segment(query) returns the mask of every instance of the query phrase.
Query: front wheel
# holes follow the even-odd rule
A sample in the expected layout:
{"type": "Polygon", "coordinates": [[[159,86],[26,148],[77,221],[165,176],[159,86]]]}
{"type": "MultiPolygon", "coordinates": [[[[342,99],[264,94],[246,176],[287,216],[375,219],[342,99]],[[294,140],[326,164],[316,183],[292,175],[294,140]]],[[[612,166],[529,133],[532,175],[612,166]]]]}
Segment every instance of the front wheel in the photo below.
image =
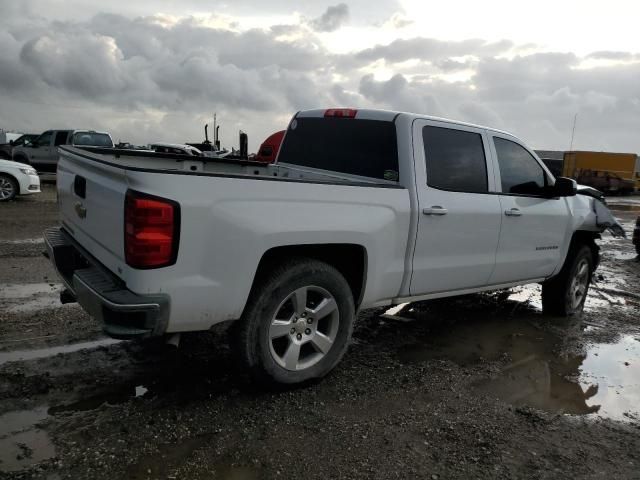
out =
{"type": "Polygon", "coordinates": [[[588,246],[583,245],[570,250],[563,267],[558,275],[542,284],[542,303],[544,313],[553,315],[564,316],[578,315],[582,312],[587,295],[593,269],[593,258],[591,250],[588,246]]]}
{"type": "Polygon", "coordinates": [[[19,188],[18,183],[11,177],[4,175],[0,175],[0,202],[5,201],[9,201],[13,199],[18,194],[19,188]]]}
{"type": "Polygon", "coordinates": [[[309,259],[302,259],[285,264],[254,286],[249,302],[236,331],[236,347],[242,360],[255,378],[264,383],[295,384],[322,377],[329,373],[341,359],[346,351],[352,331],[355,307],[351,290],[346,280],[336,269],[325,263],[309,259]]]}

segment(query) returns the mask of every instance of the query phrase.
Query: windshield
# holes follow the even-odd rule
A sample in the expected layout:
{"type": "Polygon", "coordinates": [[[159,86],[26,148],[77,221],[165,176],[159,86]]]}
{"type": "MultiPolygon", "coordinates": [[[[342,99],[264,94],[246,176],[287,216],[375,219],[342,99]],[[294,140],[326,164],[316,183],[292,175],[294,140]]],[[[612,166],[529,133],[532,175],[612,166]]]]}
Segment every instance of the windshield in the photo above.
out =
{"type": "Polygon", "coordinates": [[[16,146],[23,145],[27,142],[33,141],[39,135],[29,134],[24,134],[26,135],[22,135],[15,140],[14,139],[13,145],[16,146]]]}
{"type": "Polygon", "coordinates": [[[112,141],[109,135],[104,133],[88,132],[78,132],[74,134],[72,143],[75,145],[88,146],[113,147],[112,141]]]}

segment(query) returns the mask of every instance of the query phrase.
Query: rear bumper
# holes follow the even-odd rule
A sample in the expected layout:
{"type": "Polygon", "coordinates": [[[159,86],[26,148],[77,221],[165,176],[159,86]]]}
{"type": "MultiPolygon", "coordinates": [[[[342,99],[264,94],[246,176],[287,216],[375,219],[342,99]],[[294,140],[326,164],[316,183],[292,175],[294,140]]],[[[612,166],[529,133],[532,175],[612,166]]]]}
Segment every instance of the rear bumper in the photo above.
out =
{"type": "Polygon", "coordinates": [[[44,233],[44,240],[46,248],[46,255],[50,260],[68,291],[67,298],[71,295],[92,316],[103,322],[105,333],[112,337],[126,339],[156,336],[164,333],[168,322],[169,300],[168,295],[139,295],[128,290],[123,282],[104,267],[59,227],[47,229],[44,233]]]}

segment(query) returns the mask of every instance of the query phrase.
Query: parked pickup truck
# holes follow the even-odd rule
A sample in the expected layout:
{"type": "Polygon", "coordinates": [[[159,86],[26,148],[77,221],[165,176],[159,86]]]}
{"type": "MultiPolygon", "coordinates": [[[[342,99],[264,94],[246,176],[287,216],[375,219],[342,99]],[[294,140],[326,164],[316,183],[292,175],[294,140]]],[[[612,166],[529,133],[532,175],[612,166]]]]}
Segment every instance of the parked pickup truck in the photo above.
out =
{"type": "Polygon", "coordinates": [[[112,148],[114,145],[110,135],[105,132],[98,132],[90,130],[50,130],[46,131],[30,142],[13,148],[12,153],[13,160],[20,163],[30,164],[38,168],[47,167],[55,167],[58,160],[58,147],[64,145],[89,146],[96,146],[108,148],[112,148]]]}
{"type": "Polygon", "coordinates": [[[356,310],[504,288],[531,283],[542,283],[543,311],[556,315],[574,315],[581,311],[598,257],[599,228],[592,196],[576,195],[576,181],[553,177],[533,152],[513,135],[497,130],[415,114],[370,110],[332,109],[298,112],[290,122],[275,164],[209,162],[183,155],[152,158],[131,152],[61,146],[57,180],[62,226],[45,231],[46,249],[66,288],[63,301],[76,301],[103,322],[106,333],[119,339],[204,331],[221,322],[234,321],[235,352],[259,380],[290,384],[324,376],[338,363],[348,347],[356,310]]]}

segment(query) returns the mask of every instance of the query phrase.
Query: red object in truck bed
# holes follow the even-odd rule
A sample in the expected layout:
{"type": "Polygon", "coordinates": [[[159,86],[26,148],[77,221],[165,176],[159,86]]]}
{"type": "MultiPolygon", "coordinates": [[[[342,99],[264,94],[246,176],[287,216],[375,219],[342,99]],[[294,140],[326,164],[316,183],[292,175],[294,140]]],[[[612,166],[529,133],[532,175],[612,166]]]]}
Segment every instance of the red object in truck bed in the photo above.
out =
{"type": "Polygon", "coordinates": [[[273,163],[275,160],[281,145],[285,133],[284,129],[271,135],[262,143],[257,154],[253,160],[266,163],[273,163]]]}

